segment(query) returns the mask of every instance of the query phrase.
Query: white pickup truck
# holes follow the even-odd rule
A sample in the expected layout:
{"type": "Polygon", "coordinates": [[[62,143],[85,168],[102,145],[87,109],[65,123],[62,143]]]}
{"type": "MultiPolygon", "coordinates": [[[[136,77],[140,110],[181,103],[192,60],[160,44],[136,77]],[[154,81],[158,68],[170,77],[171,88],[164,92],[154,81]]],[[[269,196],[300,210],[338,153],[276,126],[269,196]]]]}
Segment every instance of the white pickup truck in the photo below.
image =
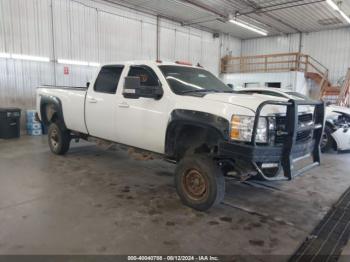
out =
{"type": "Polygon", "coordinates": [[[175,186],[183,203],[198,210],[205,210],[223,200],[225,189],[225,176],[231,176],[243,179],[257,177],[267,180],[288,180],[320,164],[319,146],[324,124],[324,106],[321,102],[296,100],[255,94],[236,94],[230,88],[209,72],[198,66],[192,66],[182,62],[166,63],[159,61],[139,61],[118,63],[105,65],[100,68],[95,80],[85,87],[42,86],[37,89],[37,108],[40,120],[49,126],[48,141],[52,152],[56,154],[64,154],[68,151],[71,139],[99,139],[128,146],[157,154],[177,164],[175,175],[175,186]],[[309,157],[310,163],[297,170],[293,168],[296,161],[309,157]]]}

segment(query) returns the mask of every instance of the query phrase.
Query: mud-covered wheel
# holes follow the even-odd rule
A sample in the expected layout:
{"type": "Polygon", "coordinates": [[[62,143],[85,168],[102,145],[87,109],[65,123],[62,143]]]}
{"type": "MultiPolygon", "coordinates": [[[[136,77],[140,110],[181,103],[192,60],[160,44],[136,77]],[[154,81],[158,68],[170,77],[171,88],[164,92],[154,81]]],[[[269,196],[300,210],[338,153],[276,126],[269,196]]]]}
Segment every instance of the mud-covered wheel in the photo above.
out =
{"type": "Polygon", "coordinates": [[[186,156],[180,161],[176,169],[175,176],[175,183],[177,192],[181,200],[184,204],[197,210],[203,211],[207,210],[211,207],[218,204],[223,201],[225,192],[225,182],[224,175],[218,167],[215,161],[208,156],[199,154],[195,155],[186,156]]]}
{"type": "Polygon", "coordinates": [[[332,131],[330,127],[326,125],[324,131],[322,135],[320,146],[321,150],[322,153],[326,152],[332,149],[333,147],[333,139],[331,135],[332,131]]]}
{"type": "Polygon", "coordinates": [[[69,149],[70,145],[70,141],[71,139],[70,134],[68,130],[64,130],[59,124],[55,123],[51,123],[48,130],[48,142],[51,150],[54,154],[61,155],[65,154],[69,149]]]}

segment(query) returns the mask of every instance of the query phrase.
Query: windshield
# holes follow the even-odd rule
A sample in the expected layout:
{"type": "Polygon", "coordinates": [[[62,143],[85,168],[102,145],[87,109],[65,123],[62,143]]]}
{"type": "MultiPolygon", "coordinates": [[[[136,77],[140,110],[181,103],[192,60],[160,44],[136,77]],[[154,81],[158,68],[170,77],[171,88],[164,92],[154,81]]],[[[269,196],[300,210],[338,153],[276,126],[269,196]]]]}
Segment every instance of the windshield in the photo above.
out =
{"type": "Polygon", "coordinates": [[[296,92],[287,92],[285,93],[293,97],[293,98],[304,99],[302,100],[307,100],[310,99],[306,96],[300,93],[296,92]]]}
{"type": "Polygon", "coordinates": [[[177,94],[181,94],[193,92],[232,92],[232,89],[219,80],[219,79],[209,72],[203,69],[180,66],[164,65],[159,67],[166,79],[172,91],[177,94]]]}

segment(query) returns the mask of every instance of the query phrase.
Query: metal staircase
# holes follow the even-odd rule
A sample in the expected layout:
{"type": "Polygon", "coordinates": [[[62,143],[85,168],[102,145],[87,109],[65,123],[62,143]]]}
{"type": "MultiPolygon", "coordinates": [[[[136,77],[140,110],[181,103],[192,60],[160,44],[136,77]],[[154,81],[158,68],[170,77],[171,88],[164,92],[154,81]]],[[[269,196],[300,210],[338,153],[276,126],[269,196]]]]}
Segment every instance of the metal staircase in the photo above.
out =
{"type": "Polygon", "coordinates": [[[337,105],[342,106],[350,107],[350,69],[349,67],[343,84],[340,91],[337,101],[337,105]]]}

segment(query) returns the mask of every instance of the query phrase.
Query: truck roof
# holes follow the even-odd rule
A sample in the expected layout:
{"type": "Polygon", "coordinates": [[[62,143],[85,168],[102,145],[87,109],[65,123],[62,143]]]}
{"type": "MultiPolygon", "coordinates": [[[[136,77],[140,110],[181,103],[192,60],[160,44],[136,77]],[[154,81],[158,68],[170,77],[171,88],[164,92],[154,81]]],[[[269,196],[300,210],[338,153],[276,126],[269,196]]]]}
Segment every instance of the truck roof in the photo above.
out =
{"type": "Polygon", "coordinates": [[[141,65],[139,64],[153,66],[165,65],[182,66],[187,67],[200,68],[197,66],[190,65],[190,62],[181,61],[173,62],[165,61],[147,60],[130,60],[128,61],[119,61],[102,64],[101,63],[101,68],[102,66],[111,65],[141,65]]]}

